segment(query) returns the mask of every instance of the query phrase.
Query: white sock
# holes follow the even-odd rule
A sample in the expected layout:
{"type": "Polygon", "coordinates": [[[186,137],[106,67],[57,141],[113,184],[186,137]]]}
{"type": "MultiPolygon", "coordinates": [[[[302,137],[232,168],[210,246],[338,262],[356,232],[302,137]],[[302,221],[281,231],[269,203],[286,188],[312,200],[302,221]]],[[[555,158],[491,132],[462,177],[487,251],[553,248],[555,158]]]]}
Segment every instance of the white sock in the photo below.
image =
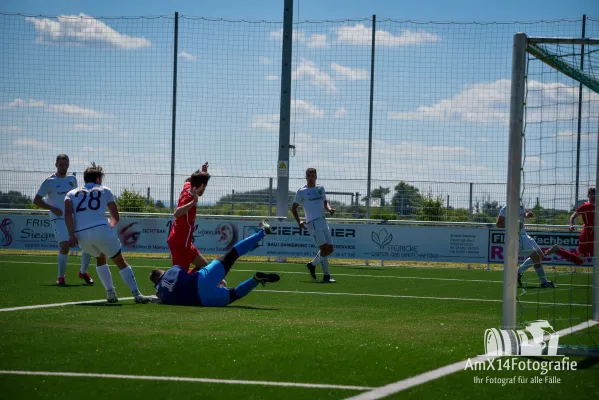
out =
{"type": "Polygon", "coordinates": [[[312,265],[317,265],[319,262],[320,256],[320,252],[318,252],[311,262],[312,265]]]}
{"type": "Polygon", "coordinates": [[[97,266],[96,269],[97,273],[103,285],[107,291],[114,291],[114,286],[112,278],[111,272],[107,264],[103,264],[105,265],[97,266]]]}
{"type": "Polygon", "coordinates": [[[134,296],[138,296],[141,294],[139,290],[131,267],[129,266],[128,266],[124,269],[120,270],[120,274],[123,280],[127,285],[130,289],[132,293],[134,296]]]}
{"type": "Polygon", "coordinates": [[[323,274],[326,275],[330,275],[329,273],[329,269],[328,256],[326,257],[320,257],[320,262],[323,270],[323,274]]]}
{"type": "Polygon", "coordinates": [[[81,259],[81,263],[80,272],[81,274],[85,274],[86,273],[90,262],[91,256],[91,255],[85,252],[82,252],[81,259]]]}
{"type": "Polygon", "coordinates": [[[518,269],[518,273],[522,274],[529,268],[530,268],[534,263],[530,257],[524,261],[518,269]]]}
{"type": "Polygon", "coordinates": [[[65,276],[67,265],[67,263],[68,255],[66,254],[59,253],[58,256],[58,278],[65,276]]]}

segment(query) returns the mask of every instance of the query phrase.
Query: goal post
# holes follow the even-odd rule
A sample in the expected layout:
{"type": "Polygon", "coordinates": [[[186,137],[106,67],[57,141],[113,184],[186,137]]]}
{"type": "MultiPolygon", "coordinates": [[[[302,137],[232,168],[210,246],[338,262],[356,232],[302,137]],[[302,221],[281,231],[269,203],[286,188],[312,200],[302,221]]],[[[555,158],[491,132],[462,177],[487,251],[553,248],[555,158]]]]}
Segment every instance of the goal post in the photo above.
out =
{"type": "MultiPolygon", "coordinates": [[[[569,118],[569,123],[578,118],[578,141],[580,145],[580,103],[576,117],[573,105],[581,102],[583,86],[587,97],[585,120],[588,132],[585,139],[587,166],[586,184],[599,188],[599,75],[599,39],[572,38],[530,37],[523,33],[517,33],[513,39],[512,68],[509,125],[509,133],[505,243],[506,254],[504,259],[503,284],[502,328],[513,330],[524,321],[519,321],[518,302],[519,295],[518,282],[520,225],[520,206],[531,200],[530,194],[523,192],[527,185],[542,192],[543,188],[562,184],[557,177],[572,173],[561,157],[567,157],[568,153],[560,142],[566,134],[563,128],[565,119],[569,118]],[[534,132],[542,134],[530,138],[532,150],[527,150],[526,134],[528,124],[534,132]],[[533,172],[527,170],[524,163],[527,156],[537,163],[538,169],[533,172]],[[529,69],[531,62],[535,62],[536,76],[532,80],[529,69]],[[571,96],[580,90],[577,101],[568,98],[568,103],[561,97],[571,96]],[[577,56],[588,64],[585,68],[573,61],[577,56]],[[575,81],[576,85],[562,83],[568,79],[575,81]],[[554,77],[554,82],[543,82],[549,76],[554,77]],[[536,98],[529,104],[529,95],[536,98]],[[568,114],[567,118],[563,117],[565,108],[568,114]],[[553,104],[544,98],[552,98],[553,104]],[[543,158],[552,160],[547,162],[543,158]]],[[[592,264],[589,268],[585,291],[588,319],[599,320],[599,243],[595,237],[592,264]]],[[[579,199],[561,197],[554,194],[552,212],[559,208],[554,205],[569,202],[569,213],[579,199]]],[[[599,228],[599,213],[595,211],[594,232],[599,228]]],[[[537,312],[547,304],[547,300],[538,300],[537,312]]],[[[578,195],[578,164],[576,170],[576,192],[578,195]]],[[[570,286],[585,286],[577,282],[571,281],[570,286]]],[[[597,350],[597,339],[591,346],[593,351],[597,350]]],[[[570,292],[570,311],[572,308],[573,297],[570,292]]],[[[576,270],[572,268],[568,274],[574,276],[576,270]]],[[[535,199],[540,210],[539,197],[535,199]]],[[[570,321],[576,320],[570,314],[570,321]]],[[[575,134],[571,132],[570,137],[574,138],[575,134]]]]}

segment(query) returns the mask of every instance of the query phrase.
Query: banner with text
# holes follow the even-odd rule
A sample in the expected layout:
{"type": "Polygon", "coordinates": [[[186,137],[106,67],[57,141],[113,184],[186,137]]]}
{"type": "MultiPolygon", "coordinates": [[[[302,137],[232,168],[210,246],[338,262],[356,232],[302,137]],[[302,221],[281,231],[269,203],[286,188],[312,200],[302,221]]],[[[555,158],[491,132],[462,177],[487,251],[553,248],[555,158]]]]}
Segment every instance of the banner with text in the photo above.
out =
{"type": "MultiPolygon", "coordinates": [[[[386,260],[427,261],[476,263],[503,263],[503,254],[504,231],[499,229],[420,226],[408,226],[377,224],[330,224],[335,250],[334,257],[386,260]]],[[[0,216],[0,248],[43,250],[58,249],[53,229],[48,217],[41,215],[19,215],[5,214],[0,216]]],[[[151,252],[168,253],[167,239],[172,223],[172,217],[133,218],[123,217],[114,230],[121,242],[125,252],[151,252]]],[[[194,243],[201,252],[208,254],[218,254],[226,252],[238,241],[250,235],[257,230],[257,221],[199,219],[194,228],[194,243]]],[[[295,223],[281,222],[272,222],[273,234],[266,236],[251,254],[261,256],[313,257],[318,251],[306,229],[300,231],[295,223]]],[[[528,232],[544,250],[556,243],[569,251],[576,250],[578,243],[578,234],[566,232],[528,232]]],[[[558,255],[554,255],[545,262],[556,264],[567,264],[558,255]]]]}

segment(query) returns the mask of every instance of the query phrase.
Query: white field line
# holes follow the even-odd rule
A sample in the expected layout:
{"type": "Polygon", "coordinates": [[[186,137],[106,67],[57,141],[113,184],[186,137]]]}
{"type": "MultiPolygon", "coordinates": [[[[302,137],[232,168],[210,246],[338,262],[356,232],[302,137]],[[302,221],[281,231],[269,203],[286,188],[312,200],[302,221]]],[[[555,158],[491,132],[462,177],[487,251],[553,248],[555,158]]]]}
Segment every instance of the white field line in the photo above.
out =
{"type": "MultiPolygon", "coordinates": [[[[360,277],[371,278],[400,279],[426,280],[437,281],[443,281],[462,282],[467,283],[471,282],[476,283],[490,283],[503,284],[502,280],[465,279],[453,278],[420,277],[414,276],[402,276],[384,275],[362,274],[335,273],[335,276],[360,277]]],[[[0,264],[4,263],[25,264],[32,264],[55,265],[57,264],[54,262],[44,262],[22,261],[10,261],[0,260],[0,264]]],[[[307,275],[307,272],[280,270],[272,270],[271,272],[289,274],[307,275]]],[[[560,283],[559,286],[587,287],[587,285],[560,283]]],[[[229,271],[232,272],[255,272],[255,270],[238,269],[234,268],[229,271]]],[[[133,265],[132,268],[157,268],[157,266],[141,265],[133,265]]],[[[81,264],[69,263],[68,265],[78,266],[81,264]]]]}
{"type": "MultiPolygon", "coordinates": [[[[501,303],[502,299],[490,299],[447,297],[417,296],[411,295],[376,294],[360,293],[328,292],[297,291],[275,290],[261,289],[257,289],[255,293],[265,292],[270,293],[296,294],[305,295],[343,296],[371,297],[386,298],[409,299],[430,300],[453,301],[486,302],[501,303]]],[[[49,308],[73,305],[101,303],[107,301],[103,299],[101,300],[96,300],[60,303],[53,303],[37,305],[25,306],[6,308],[0,308],[0,312],[16,311],[34,309],[49,308]]],[[[520,303],[547,306],[572,306],[589,307],[589,304],[569,303],[531,302],[520,301],[520,303]]],[[[130,300],[134,297],[128,297],[126,298],[119,298],[119,300],[130,300]]]]}
{"type": "MultiPolygon", "coordinates": [[[[433,370],[393,383],[377,388],[371,391],[360,394],[346,399],[347,400],[377,400],[388,396],[442,377],[452,374],[456,372],[465,370],[465,367],[468,360],[464,360],[433,370]]],[[[561,337],[593,326],[599,323],[596,321],[589,321],[555,332],[561,337]]],[[[484,355],[469,359],[473,365],[478,362],[483,362],[490,359],[495,359],[496,357],[484,355]]]]}
{"type": "Polygon", "coordinates": [[[292,387],[323,389],[355,390],[358,391],[372,390],[372,387],[323,384],[297,383],[291,382],[256,381],[246,380],[232,380],[205,378],[177,377],[175,376],[155,376],[110,374],[88,373],[58,372],[36,371],[8,370],[0,370],[0,374],[17,375],[42,376],[79,377],[107,378],[112,379],[147,380],[154,381],[168,381],[187,382],[208,383],[267,386],[292,387]]]}
{"type": "MultiPolygon", "coordinates": [[[[483,302],[493,302],[500,303],[504,301],[501,299],[489,299],[471,298],[449,297],[418,296],[412,295],[402,295],[380,294],[356,293],[330,292],[293,291],[279,290],[258,289],[256,292],[285,293],[290,294],[313,294],[320,295],[343,296],[356,296],[369,297],[392,298],[419,299],[424,300],[443,300],[458,301],[483,302]]],[[[519,303],[539,305],[556,306],[573,306],[590,307],[590,304],[568,303],[535,302],[534,302],[519,301],[519,303]]]]}

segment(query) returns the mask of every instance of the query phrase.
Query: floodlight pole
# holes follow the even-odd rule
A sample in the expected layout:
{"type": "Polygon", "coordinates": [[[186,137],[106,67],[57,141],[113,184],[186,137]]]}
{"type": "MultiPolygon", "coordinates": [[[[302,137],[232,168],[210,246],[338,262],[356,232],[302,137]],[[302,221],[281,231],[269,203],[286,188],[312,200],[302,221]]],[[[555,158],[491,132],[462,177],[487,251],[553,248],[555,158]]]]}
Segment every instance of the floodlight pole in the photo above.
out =
{"type": "MultiPolygon", "coordinates": [[[[599,321],[599,257],[597,256],[599,253],[599,243],[595,235],[594,247],[592,289],[592,319],[595,321],[599,321]]],[[[596,176],[595,189],[599,188],[599,133],[597,136],[597,146],[596,169],[596,176]]],[[[595,212],[594,231],[595,233],[599,228],[599,213],[595,212]]],[[[599,117],[598,119],[598,134],[599,132],[599,117]]]]}
{"type": "Polygon", "coordinates": [[[279,217],[287,217],[288,213],[289,170],[290,136],[291,93],[292,53],[293,8],[293,0],[285,0],[284,5],[283,37],[282,44],[281,94],[280,99],[279,147],[277,166],[277,191],[276,214],[279,217]]]}
{"type": "Polygon", "coordinates": [[[523,124],[524,114],[525,83],[527,36],[523,33],[518,33],[514,36],[513,43],[512,71],[510,109],[507,190],[507,209],[504,246],[505,252],[503,278],[502,329],[512,330],[516,328],[517,265],[519,248],[520,202],[520,193],[521,171],[523,124]]]}

